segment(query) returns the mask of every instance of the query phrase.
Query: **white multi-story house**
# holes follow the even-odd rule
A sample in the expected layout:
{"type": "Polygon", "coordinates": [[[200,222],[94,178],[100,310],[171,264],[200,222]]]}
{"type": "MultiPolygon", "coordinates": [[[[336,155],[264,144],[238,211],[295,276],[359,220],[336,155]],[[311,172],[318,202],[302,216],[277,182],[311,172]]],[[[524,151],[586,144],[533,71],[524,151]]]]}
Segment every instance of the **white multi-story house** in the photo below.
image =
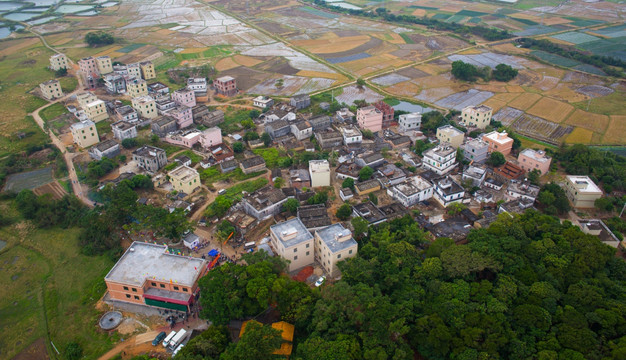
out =
{"type": "Polygon", "coordinates": [[[453,180],[450,176],[445,176],[447,177],[435,181],[435,189],[434,198],[444,207],[454,203],[458,203],[462,202],[465,193],[464,188],[453,180]]]}
{"type": "Polygon", "coordinates": [[[456,161],[456,149],[453,147],[446,144],[442,144],[423,153],[423,166],[439,175],[443,175],[448,173],[454,169],[457,164],[456,161]]]}
{"type": "Polygon", "coordinates": [[[361,131],[357,128],[353,126],[345,126],[340,128],[341,133],[343,137],[343,141],[345,145],[356,144],[362,143],[363,138],[362,135],[361,131]]]}
{"type": "Polygon", "coordinates": [[[429,199],[433,196],[434,188],[432,184],[428,181],[419,176],[414,176],[409,178],[404,182],[387,189],[388,194],[406,207],[411,207],[422,201],[429,199]]]}
{"type": "Polygon", "coordinates": [[[421,123],[422,117],[421,113],[415,112],[414,113],[406,114],[399,115],[398,126],[398,130],[402,132],[417,130],[421,129],[421,123]]]}

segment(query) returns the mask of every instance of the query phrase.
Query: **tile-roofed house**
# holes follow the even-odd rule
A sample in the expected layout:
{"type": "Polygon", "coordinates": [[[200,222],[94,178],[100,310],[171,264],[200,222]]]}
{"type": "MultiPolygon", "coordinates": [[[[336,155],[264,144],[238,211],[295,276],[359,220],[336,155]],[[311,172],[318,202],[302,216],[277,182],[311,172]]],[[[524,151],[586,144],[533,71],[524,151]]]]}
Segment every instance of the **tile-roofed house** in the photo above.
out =
{"type": "Polygon", "coordinates": [[[328,149],[332,148],[339,147],[343,144],[343,138],[342,134],[338,131],[334,130],[320,130],[315,132],[315,137],[319,145],[323,149],[328,149]]]}
{"type": "Polygon", "coordinates": [[[164,167],[167,163],[167,158],[165,150],[156,147],[145,145],[132,152],[133,160],[137,162],[138,166],[143,169],[150,173],[156,173],[160,168],[164,167]]]}
{"type": "Polygon", "coordinates": [[[510,180],[513,179],[519,179],[524,175],[525,171],[519,166],[509,161],[507,161],[504,165],[494,168],[494,173],[505,178],[510,180]]]}
{"type": "Polygon", "coordinates": [[[197,105],[192,108],[192,112],[193,122],[199,125],[203,125],[209,127],[213,127],[218,125],[224,121],[224,112],[220,110],[211,110],[205,105],[197,105]]]}
{"type": "Polygon", "coordinates": [[[359,171],[360,169],[356,164],[352,163],[351,164],[347,163],[342,163],[335,171],[335,175],[336,173],[337,178],[342,179],[350,178],[354,180],[357,180],[359,176],[359,171]]]}
{"type": "Polygon", "coordinates": [[[267,169],[266,164],[262,156],[253,156],[245,159],[240,162],[240,167],[245,174],[248,174],[265,170],[267,169]]]}
{"type": "Polygon", "coordinates": [[[355,184],[355,188],[356,192],[360,195],[364,195],[377,191],[381,189],[381,185],[379,181],[375,179],[371,179],[369,180],[364,181],[356,183],[355,184]]]}
{"type": "Polygon", "coordinates": [[[524,213],[527,209],[534,209],[533,205],[534,201],[523,199],[515,199],[499,205],[498,208],[498,213],[520,214],[524,213]]]}
{"type": "Polygon", "coordinates": [[[281,210],[282,204],[289,198],[279,189],[277,189],[272,186],[267,186],[243,197],[242,202],[243,208],[245,212],[259,220],[264,220],[278,214],[281,210]]]}
{"type": "Polygon", "coordinates": [[[322,115],[314,117],[313,117],[308,120],[309,123],[312,127],[314,132],[315,131],[327,129],[331,126],[331,122],[332,122],[330,117],[326,115],[322,115]]]}
{"type": "Polygon", "coordinates": [[[384,157],[379,153],[371,153],[369,154],[361,154],[356,157],[355,162],[358,165],[362,167],[368,166],[373,169],[377,168],[382,165],[385,161],[384,157]]]}
{"type": "Polygon", "coordinates": [[[120,154],[120,144],[113,140],[106,140],[99,143],[92,147],[89,151],[89,155],[95,160],[100,160],[103,158],[113,158],[120,154]]]}
{"type": "Polygon", "coordinates": [[[289,170],[290,182],[290,186],[296,188],[300,189],[304,187],[311,187],[311,179],[308,170],[304,169],[293,169],[289,170]]]}
{"type": "Polygon", "coordinates": [[[462,181],[464,182],[470,180],[473,186],[480,187],[485,179],[487,172],[486,166],[469,165],[464,169],[462,176],[462,181]]]}
{"type": "Polygon", "coordinates": [[[290,105],[294,107],[299,110],[307,107],[311,105],[310,96],[307,94],[300,94],[293,96],[290,100],[290,105]]]}
{"type": "Polygon", "coordinates": [[[527,181],[519,182],[521,181],[511,181],[508,186],[506,191],[505,196],[507,200],[522,199],[530,200],[534,202],[536,199],[540,191],[539,187],[531,184],[527,181]]]}
{"type": "Polygon", "coordinates": [[[313,129],[309,122],[307,121],[300,121],[298,122],[292,123],[290,126],[291,130],[291,133],[295,136],[297,140],[304,140],[310,138],[313,133],[313,129]]]}
{"type": "Polygon", "coordinates": [[[281,120],[277,120],[272,122],[265,125],[265,131],[274,139],[287,135],[291,132],[291,125],[287,121],[281,120]]]}
{"type": "Polygon", "coordinates": [[[363,203],[353,206],[353,215],[356,217],[361,217],[367,221],[371,225],[376,225],[381,223],[387,221],[385,214],[379,209],[370,201],[363,203]]]}
{"type": "Polygon", "coordinates": [[[331,220],[329,216],[326,208],[324,204],[317,204],[313,205],[304,205],[298,208],[297,216],[302,222],[308,230],[313,231],[331,225],[331,220]]]}

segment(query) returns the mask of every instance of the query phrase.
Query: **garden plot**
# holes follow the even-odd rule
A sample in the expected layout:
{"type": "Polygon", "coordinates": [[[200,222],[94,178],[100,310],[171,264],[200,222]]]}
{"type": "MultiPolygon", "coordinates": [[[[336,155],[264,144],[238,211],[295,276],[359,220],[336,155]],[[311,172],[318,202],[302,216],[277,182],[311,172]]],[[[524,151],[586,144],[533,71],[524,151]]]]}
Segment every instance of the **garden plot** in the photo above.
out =
{"type": "Polygon", "coordinates": [[[331,79],[321,78],[312,78],[293,95],[308,94],[312,92],[318,91],[330,87],[335,81],[331,79]]]}
{"type": "Polygon", "coordinates": [[[519,69],[523,68],[524,66],[520,64],[527,62],[523,59],[508,55],[504,55],[492,53],[482,53],[484,54],[468,55],[452,55],[447,58],[451,61],[455,61],[459,60],[479,67],[483,67],[487,66],[493,69],[499,64],[503,63],[508,65],[514,68],[519,69]]]}
{"type": "Polygon", "coordinates": [[[410,78],[394,73],[373,79],[372,82],[378,85],[384,86],[388,86],[398,84],[398,83],[410,80],[410,78]]]}
{"type": "Polygon", "coordinates": [[[482,91],[471,89],[466,91],[453,94],[442,99],[434,103],[442,107],[450,109],[461,110],[467,106],[474,105],[478,105],[495,95],[491,92],[487,91],[482,91]]]}
{"type": "Polygon", "coordinates": [[[374,103],[378,101],[383,100],[383,96],[366,87],[360,88],[356,85],[352,85],[344,88],[342,94],[335,97],[339,103],[345,103],[348,105],[353,105],[355,100],[363,100],[369,103],[374,103]]]}
{"type": "Polygon", "coordinates": [[[562,142],[563,138],[575,129],[571,126],[564,126],[533,116],[526,114],[524,114],[510,125],[513,130],[518,133],[554,144],[562,142]]]}
{"type": "Polygon", "coordinates": [[[591,98],[594,98],[606,96],[611,94],[615,91],[614,90],[610,88],[598,85],[587,85],[574,90],[577,92],[585,95],[591,98]]]}
{"type": "Polygon", "coordinates": [[[493,115],[493,120],[501,122],[504,125],[509,126],[516,120],[524,114],[524,112],[520,110],[510,107],[505,107],[500,110],[493,115]]]}
{"type": "Polygon", "coordinates": [[[437,88],[424,89],[414,98],[425,102],[433,103],[440,99],[455,93],[455,91],[448,87],[441,87],[437,88]]]}
{"type": "Polygon", "coordinates": [[[22,190],[27,189],[31,190],[45,185],[54,181],[51,168],[45,168],[11,175],[7,178],[5,187],[4,187],[3,191],[8,192],[13,192],[18,193],[22,190]]]}
{"type": "Polygon", "coordinates": [[[576,45],[591,41],[600,40],[598,37],[583,33],[579,32],[567,32],[569,33],[564,33],[552,36],[550,37],[560,40],[568,42],[576,45]]]}
{"type": "Polygon", "coordinates": [[[274,78],[268,79],[256,85],[248,90],[247,93],[254,94],[258,94],[278,96],[289,96],[295,94],[299,90],[307,83],[309,79],[304,77],[284,75],[280,78],[283,82],[282,86],[278,87],[277,82],[278,79],[274,78]]]}
{"type": "Polygon", "coordinates": [[[297,69],[303,70],[332,73],[335,73],[335,71],[299,52],[288,47],[282,43],[274,43],[261,46],[253,47],[240,47],[242,55],[253,56],[263,55],[264,56],[280,56],[285,58],[289,61],[290,65],[297,69]]]}

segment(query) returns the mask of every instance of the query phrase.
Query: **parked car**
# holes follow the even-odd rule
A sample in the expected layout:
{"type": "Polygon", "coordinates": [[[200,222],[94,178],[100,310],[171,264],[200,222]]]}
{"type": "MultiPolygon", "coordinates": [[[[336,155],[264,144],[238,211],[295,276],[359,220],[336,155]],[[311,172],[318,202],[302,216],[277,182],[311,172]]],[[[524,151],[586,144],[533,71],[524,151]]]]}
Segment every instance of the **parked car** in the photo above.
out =
{"type": "Polygon", "coordinates": [[[325,276],[322,276],[316,281],[315,286],[318,287],[320,286],[325,282],[326,278],[325,276]]]}
{"type": "Polygon", "coordinates": [[[160,332],[155,338],[152,343],[153,346],[156,346],[163,341],[167,334],[165,333],[167,332],[160,332]]]}

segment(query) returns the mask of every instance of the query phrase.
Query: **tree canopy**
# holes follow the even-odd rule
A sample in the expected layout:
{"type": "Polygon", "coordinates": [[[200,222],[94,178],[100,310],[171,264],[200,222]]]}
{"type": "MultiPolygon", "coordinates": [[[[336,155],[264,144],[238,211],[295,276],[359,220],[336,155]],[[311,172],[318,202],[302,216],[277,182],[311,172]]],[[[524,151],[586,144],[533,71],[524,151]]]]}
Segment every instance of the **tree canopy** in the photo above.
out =
{"type": "Polygon", "coordinates": [[[103,31],[97,31],[95,32],[90,32],[85,35],[85,42],[90,46],[94,47],[113,44],[115,41],[114,37],[110,34],[103,31]]]}

